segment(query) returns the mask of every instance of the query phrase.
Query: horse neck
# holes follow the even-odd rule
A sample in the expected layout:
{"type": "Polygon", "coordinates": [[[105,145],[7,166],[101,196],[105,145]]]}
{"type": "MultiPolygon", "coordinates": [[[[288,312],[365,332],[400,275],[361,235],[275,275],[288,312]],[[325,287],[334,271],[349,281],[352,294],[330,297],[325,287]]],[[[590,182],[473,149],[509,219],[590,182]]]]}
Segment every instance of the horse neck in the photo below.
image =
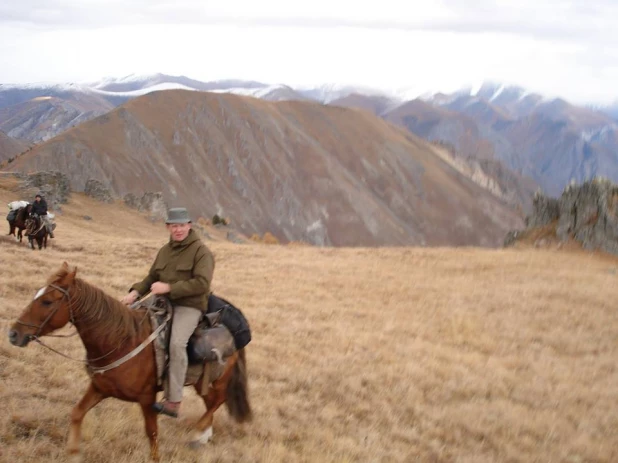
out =
{"type": "Polygon", "coordinates": [[[88,359],[94,359],[105,356],[101,363],[108,363],[123,355],[144,339],[149,334],[147,319],[140,325],[143,311],[134,311],[129,309],[120,302],[93,286],[80,279],[76,279],[73,291],[70,292],[70,308],[72,312],[73,322],[86,349],[88,359]]]}

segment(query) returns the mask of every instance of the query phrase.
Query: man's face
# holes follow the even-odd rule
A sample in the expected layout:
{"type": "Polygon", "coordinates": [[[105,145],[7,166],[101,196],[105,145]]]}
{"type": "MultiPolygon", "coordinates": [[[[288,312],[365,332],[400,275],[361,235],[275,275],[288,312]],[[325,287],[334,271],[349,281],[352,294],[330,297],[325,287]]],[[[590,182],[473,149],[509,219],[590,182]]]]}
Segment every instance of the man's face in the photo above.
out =
{"type": "Polygon", "coordinates": [[[185,239],[188,235],[192,225],[190,222],[185,224],[167,224],[166,226],[170,234],[170,237],[175,241],[181,241],[185,239]]]}
{"type": "Polygon", "coordinates": [[[41,199],[42,198],[37,196],[35,199],[36,202],[40,202],[41,199]]]}

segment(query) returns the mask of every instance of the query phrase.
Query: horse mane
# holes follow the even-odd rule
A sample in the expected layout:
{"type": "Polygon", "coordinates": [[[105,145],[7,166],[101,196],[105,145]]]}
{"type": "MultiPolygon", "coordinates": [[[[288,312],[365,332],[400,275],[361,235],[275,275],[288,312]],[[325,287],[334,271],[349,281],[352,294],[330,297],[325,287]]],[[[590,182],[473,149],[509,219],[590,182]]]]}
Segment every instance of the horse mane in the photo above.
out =
{"type": "MultiPolygon", "coordinates": [[[[149,327],[149,323],[142,323],[144,317],[136,317],[136,313],[143,314],[143,311],[133,311],[118,300],[108,295],[102,290],[79,278],[75,278],[73,285],[75,289],[72,293],[70,302],[80,323],[88,327],[88,332],[93,341],[97,341],[115,344],[129,340],[133,341],[139,336],[144,334],[145,330],[149,327]]],[[[48,280],[48,284],[57,282],[68,274],[68,270],[63,268],[48,280]]]]}

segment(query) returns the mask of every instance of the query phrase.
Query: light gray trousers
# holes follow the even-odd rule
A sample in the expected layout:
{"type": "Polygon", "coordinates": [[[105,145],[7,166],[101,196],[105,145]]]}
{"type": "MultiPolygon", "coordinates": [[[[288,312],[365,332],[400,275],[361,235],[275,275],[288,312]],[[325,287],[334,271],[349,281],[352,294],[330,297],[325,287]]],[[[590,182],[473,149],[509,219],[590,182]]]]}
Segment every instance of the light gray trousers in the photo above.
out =
{"type": "Polygon", "coordinates": [[[195,308],[183,306],[174,306],[172,326],[170,342],[170,355],[168,377],[166,391],[166,398],[171,402],[178,402],[182,401],[184,384],[188,365],[187,346],[188,341],[198,324],[202,314],[201,311],[195,308]]]}

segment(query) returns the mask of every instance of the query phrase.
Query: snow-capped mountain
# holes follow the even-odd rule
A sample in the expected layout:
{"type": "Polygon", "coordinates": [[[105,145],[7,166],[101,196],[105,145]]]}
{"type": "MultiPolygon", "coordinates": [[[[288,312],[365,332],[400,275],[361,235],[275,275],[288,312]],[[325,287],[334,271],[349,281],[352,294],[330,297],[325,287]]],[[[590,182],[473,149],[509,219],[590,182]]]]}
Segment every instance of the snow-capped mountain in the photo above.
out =
{"type": "Polygon", "coordinates": [[[383,90],[349,85],[329,84],[313,87],[294,87],[283,84],[270,84],[248,80],[223,80],[203,82],[183,76],[153,75],[131,75],[119,78],[110,77],[94,82],[70,83],[38,83],[22,85],[0,84],[0,129],[10,136],[36,142],[44,141],[75,125],[98,116],[129,100],[152,92],[178,89],[235,94],[273,101],[296,100],[311,100],[322,104],[362,109],[393,123],[400,125],[421,137],[444,144],[462,156],[480,159],[497,159],[516,171],[529,175],[550,193],[557,193],[572,177],[579,181],[600,174],[618,180],[618,163],[614,160],[618,147],[616,120],[618,105],[596,108],[573,105],[561,98],[547,98],[520,87],[487,82],[450,93],[431,92],[422,94],[418,89],[383,90]]]}

